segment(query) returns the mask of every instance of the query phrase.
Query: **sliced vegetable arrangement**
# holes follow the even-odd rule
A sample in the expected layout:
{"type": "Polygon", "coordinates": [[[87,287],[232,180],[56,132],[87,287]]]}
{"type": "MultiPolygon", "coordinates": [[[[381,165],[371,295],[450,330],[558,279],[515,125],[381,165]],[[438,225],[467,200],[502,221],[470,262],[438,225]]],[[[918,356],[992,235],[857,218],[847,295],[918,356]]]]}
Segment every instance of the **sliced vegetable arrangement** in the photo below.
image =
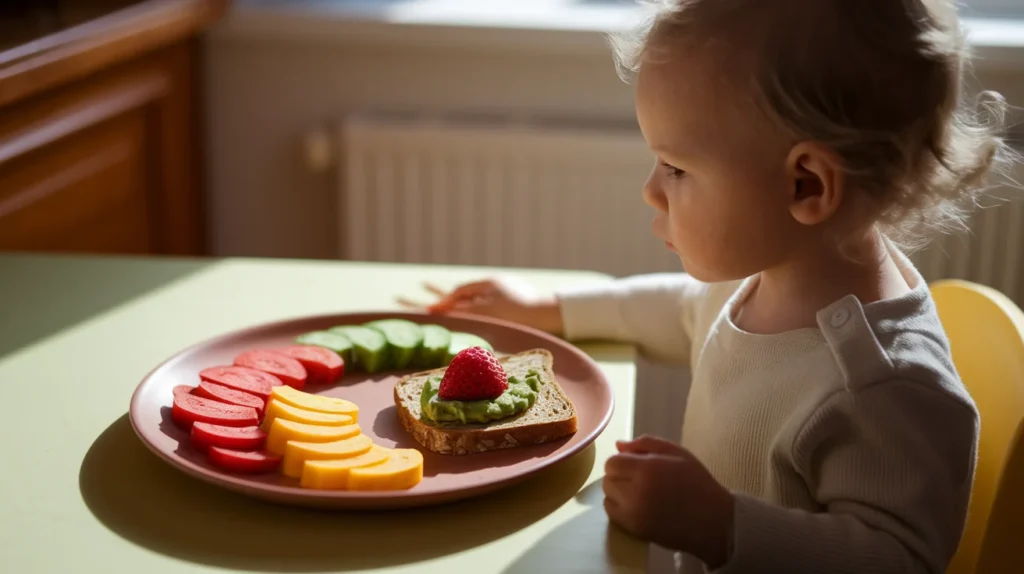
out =
{"type": "Polygon", "coordinates": [[[348,370],[372,373],[395,369],[430,369],[446,366],[460,350],[476,346],[494,350],[489,343],[474,334],[451,332],[439,325],[421,325],[402,319],[384,319],[360,325],[341,325],[300,335],[290,346],[246,350],[233,358],[230,365],[215,365],[199,371],[197,385],[179,385],[173,388],[172,421],[190,433],[190,444],[205,455],[210,464],[231,473],[279,473],[298,480],[301,487],[315,489],[382,490],[408,489],[421,482],[423,475],[423,455],[416,449],[385,448],[363,433],[359,425],[359,406],[345,399],[321,396],[306,391],[307,387],[336,383],[348,370]]]}
{"type": "Polygon", "coordinates": [[[407,489],[419,483],[423,475],[423,456],[415,449],[390,449],[375,444],[358,426],[359,406],[344,399],[320,396],[299,390],[309,384],[328,384],[337,381],[344,371],[344,360],[334,352],[318,346],[295,345],[286,348],[249,350],[235,357],[233,366],[215,367],[203,370],[197,386],[180,385],[173,388],[172,420],[180,427],[189,430],[191,445],[205,454],[210,464],[231,473],[265,473],[278,471],[300,481],[300,486],[309,488],[374,490],[407,489]],[[315,467],[307,477],[306,461],[329,462],[347,461],[334,467],[315,467]],[[362,472],[372,467],[374,472],[362,472]]]}
{"type": "Polygon", "coordinates": [[[421,325],[405,319],[382,319],[359,325],[339,325],[326,330],[309,332],[299,336],[295,341],[300,345],[321,347],[333,351],[342,358],[346,366],[369,373],[412,368],[421,369],[431,369],[446,366],[457,353],[467,348],[477,346],[493,351],[493,347],[485,340],[474,334],[450,331],[439,325],[429,324],[421,325]]]}

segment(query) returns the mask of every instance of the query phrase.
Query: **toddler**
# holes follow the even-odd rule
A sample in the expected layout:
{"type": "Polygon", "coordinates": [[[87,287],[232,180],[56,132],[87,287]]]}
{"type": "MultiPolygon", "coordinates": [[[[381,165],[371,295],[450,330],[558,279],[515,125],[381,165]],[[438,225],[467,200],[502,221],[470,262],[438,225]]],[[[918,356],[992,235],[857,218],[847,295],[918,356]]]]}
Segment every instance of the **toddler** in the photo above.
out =
{"type": "Polygon", "coordinates": [[[654,210],[653,233],[679,256],[684,272],[626,278],[537,297],[497,280],[466,284],[446,293],[430,308],[435,312],[463,311],[514,320],[575,340],[616,340],[634,343],[650,358],[691,368],[693,376],[680,445],[649,436],[622,443],[604,470],[605,509],[610,520],[643,539],[677,551],[677,566],[687,572],[942,573],[958,547],[971,490],[979,428],[979,413],[957,374],[926,282],[903,253],[920,245],[928,231],[958,225],[990,172],[1010,156],[995,131],[1002,119],[1002,101],[991,93],[981,108],[968,105],[961,86],[966,50],[952,0],[677,0],[662,6],[636,42],[618,41],[620,68],[636,75],[636,118],[657,163],[643,188],[643,198],[654,210]]]}

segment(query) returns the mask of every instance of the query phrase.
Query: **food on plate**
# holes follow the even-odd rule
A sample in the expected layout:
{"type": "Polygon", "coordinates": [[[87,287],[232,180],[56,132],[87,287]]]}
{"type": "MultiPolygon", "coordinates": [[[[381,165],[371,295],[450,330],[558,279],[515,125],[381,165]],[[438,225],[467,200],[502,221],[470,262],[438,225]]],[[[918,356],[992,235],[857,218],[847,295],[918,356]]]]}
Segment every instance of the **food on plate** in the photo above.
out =
{"type": "Polygon", "coordinates": [[[417,442],[435,453],[461,455],[547,443],[576,433],[578,421],[575,407],[554,376],[552,354],[544,349],[535,349],[496,359],[504,374],[504,389],[495,378],[494,359],[486,349],[471,347],[460,352],[447,367],[406,375],[394,387],[394,400],[401,423],[417,442]],[[441,388],[449,369],[453,370],[445,386],[447,399],[442,398],[441,388]]]}
{"type": "Polygon", "coordinates": [[[457,332],[452,332],[450,343],[443,363],[435,366],[439,367],[446,366],[459,353],[464,350],[473,347],[480,347],[493,353],[494,349],[488,342],[481,337],[471,333],[457,332]]]}
{"type": "Polygon", "coordinates": [[[275,418],[279,417],[297,422],[309,424],[316,424],[326,426],[340,426],[353,424],[355,421],[350,415],[319,412],[293,406],[276,399],[271,399],[267,406],[262,426],[264,430],[270,429],[275,418]]]}
{"type": "Polygon", "coordinates": [[[267,451],[274,454],[285,455],[286,445],[292,441],[308,443],[315,442],[330,442],[352,437],[361,433],[361,429],[358,424],[353,424],[337,426],[327,426],[315,424],[301,423],[278,417],[271,424],[268,432],[266,446],[267,451]]]}
{"type": "Polygon", "coordinates": [[[444,367],[459,352],[467,348],[477,346],[494,352],[492,345],[480,336],[471,333],[453,332],[442,326],[434,324],[421,324],[405,319],[389,318],[375,320],[357,325],[338,325],[325,330],[307,332],[296,338],[296,343],[328,349],[341,357],[347,369],[360,369],[371,374],[387,370],[422,369],[444,367]]]}
{"type": "MultiPolygon", "coordinates": [[[[494,355],[481,347],[472,347],[459,353],[446,368],[434,394],[441,400],[448,402],[459,401],[468,401],[497,400],[508,388],[508,376],[494,355]]],[[[432,416],[436,420],[440,420],[432,416]]]]}
{"type": "Polygon", "coordinates": [[[399,490],[411,488],[420,482],[423,477],[423,456],[421,452],[415,449],[390,449],[388,459],[381,464],[353,468],[348,472],[347,483],[347,489],[356,491],[379,490],[399,490]]]}
{"type": "Polygon", "coordinates": [[[299,485],[304,488],[327,490],[342,490],[347,489],[349,473],[353,468],[366,467],[382,464],[387,461],[392,450],[378,445],[372,445],[368,451],[359,455],[342,459],[324,460],[307,460],[304,465],[299,485]]]}
{"type": "Polygon", "coordinates": [[[216,366],[203,369],[199,373],[200,379],[209,381],[252,394],[261,398],[265,401],[269,399],[272,388],[283,385],[280,379],[270,374],[260,370],[239,366],[216,366]]]}
{"type": "Polygon", "coordinates": [[[411,488],[423,480],[424,457],[417,449],[389,448],[375,443],[358,425],[360,407],[350,400],[314,394],[303,390],[307,385],[335,383],[351,369],[373,374],[391,369],[435,369],[403,378],[395,395],[403,426],[428,448],[460,454],[510,446],[490,444],[493,431],[500,430],[503,436],[527,445],[562,437],[570,425],[575,432],[575,412],[560,390],[546,391],[544,385],[558,388],[550,369],[550,354],[545,364],[541,350],[498,361],[489,342],[474,334],[450,331],[443,326],[394,318],[307,332],[282,346],[244,349],[228,364],[214,365],[200,370],[197,386],[177,385],[173,388],[172,420],[188,432],[188,442],[214,466],[231,473],[278,472],[298,481],[299,487],[326,490],[394,490],[411,488]],[[564,419],[552,427],[553,415],[537,414],[537,406],[543,401],[546,409],[554,408],[558,397],[563,397],[564,419]],[[416,379],[418,394],[404,386],[416,379]],[[537,437],[538,428],[550,436],[537,437]]]}
{"type": "Polygon", "coordinates": [[[234,473],[265,473],[273,471],[279,468],[281,460],[280,456],[258,451],[245,451],[228,449],[214,446],[208,449],[208,460],[215,466],[234,473]]]}
{"type": "Polygon", "coordinates": [[[233,364],[236,366],[252,368],[272,375],[285,384],[299,389],[303,388],[307,380],[307,372],[304,366],[297,360],[279,351],[272,349],[253,349],[242,353],[234,358],[233,364]]]}
{"type": "Polygon", "coordinates": [[[451,345],[452,334],[449,330],[441,326],[432,324],[421,325],[423,340],[413,360],[413,366],[420,368],[433,368],[445,366],[448,351],[451,345]]]}
{"type": "Polygon", "coordinates": [[[208,399],[229,404],[252,407],[257,411],[257,415],[262,417],[265,406],[265,401],[255,395],[208,381],[201,380],[198,385],[191,391],[194,395],[208,399]]]}
{"type": "Polygon", "coordinates": [[[197,422],[192,425],[190,437],[192,444],[202,451],[212,446],[236,450],[256,450],[262,448],[268,436],[258,426],[232,427],[202,422],[197,422]]]}
{"type": "Polygon", "coordinates": [[[220,402],[185,393],[178,393],[173,396],[172,411],[172,420],[178,425],[189,431],[195,422],[205,422],[224,426],[241,427],[252,426],[258,424],[259,418],[255,409],[251,407],[234,405],[220,402]]]}
{"type": "Polygon", "coordinates": [[[424,340],[424,334],[420,325],[406,319],[383,319],[365,323],[365,327],[378,331],[385,337],[388,348],[386,360],[387,367],[391,369],[404,369],[411,363],[424,340]]]}
{"type": "Polygon", "coordinates": [[[315,412],[350,416],[353,422],[358,422],[359,409],[357,405],[347,400],[338,398],[321,396],[296,390],[286,386],[282,386],[274,389],[271,394],[271,399],[279,401],[287,405],[315,412]]]}
{"type": "Polygon", "coordinates": [[[362,325],[341,325],[330,328],[329,332],[340,334],[348,338],[353,346],[353,363],[363,370],[369,373],[375,373],[384,370],[387,366],[388,345],[386,337],[379,331],[362,325]]]}
{"type": "Polygon", "coordinates": [[[297,360],[307,371],[307,382],[311,384],[326,384],[336,382],[344,373],[344,362],[341,356],[330,350],[322,347],[310,345],[295,345],[276,349],[297,360]]]}
{"type": "Polygon", "coordinates": [[[306,460],[322,460],[343,459],[359,455],[369,451],[373,444],[372,439],[364,434],[358,434],[351,437],[326,443],[312,442],[308,443],[293,441],[287,443],[282,466],[282,473],[293,478],[300,478],[303,471],[303,466],[306,460]]]}
{"type": "Polygon", "coordinates": [[[298,336],[295,340],[296,344],[318,346],[333,351],[341,357],[345,363],[351,363],[352,343],[347,337],[339,333],[335,333],[328,331],[313,331],[298,336]]]}

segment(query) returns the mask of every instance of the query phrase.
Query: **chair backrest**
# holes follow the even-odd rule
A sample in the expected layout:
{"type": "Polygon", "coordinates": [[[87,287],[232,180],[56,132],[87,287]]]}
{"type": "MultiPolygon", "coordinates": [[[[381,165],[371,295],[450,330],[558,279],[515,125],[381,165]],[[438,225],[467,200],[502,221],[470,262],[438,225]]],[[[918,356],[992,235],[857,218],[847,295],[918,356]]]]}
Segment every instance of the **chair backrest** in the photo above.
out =
{"type": "Polygon", "coordinates": [[[944,280],[933,283],[930,287],[941,320],[949,338],[953,360],[962,379],[978,406],[981,422],[978,462],[964,537],[946,574],[1024,572],[1024,443],[1024,317],[1024,313],[1008,297],[993,289],[961,280],[944,280]]]}

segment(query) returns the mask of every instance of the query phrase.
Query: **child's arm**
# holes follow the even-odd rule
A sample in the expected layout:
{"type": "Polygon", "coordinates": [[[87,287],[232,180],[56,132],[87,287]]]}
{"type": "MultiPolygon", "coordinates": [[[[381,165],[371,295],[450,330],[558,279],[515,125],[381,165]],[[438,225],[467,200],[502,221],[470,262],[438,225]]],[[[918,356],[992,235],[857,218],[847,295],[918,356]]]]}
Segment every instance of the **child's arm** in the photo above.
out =
{"type": "Polygon", "coordinates": [[[980,419],[972,405],[922,383],[898,380],[884,382],[859,391],[844,391],[832,396],[806,424],[793,448],[799,468],[811,495],[826,508],[820,514],[786,509],[740,495],[735,498],[733,549],[731,560],[717,572],[776,571],[818,573],[942,573],[959,544],[970,494],[980,419]]]}
{"type": "Polygon", "coordinates": [[[557,295],[565,337],[570,340],[613,340],[636,344],[645,355],[664,363],[683,366],[688,365],[691,346],[691,334],[697,306],[706,292],[707,286],[684,273],[662,273],[633,276],[606,283],[559,291],[557,295]]]}
{"type": "Polygon", "coordinates": [[[636,344],[648,356],[669,364],[685,365],[689,362],[690,338],[696,308],[708,286],[683,273],[664,273],[635,276],[577,288],[564,289],[552,294],[537,293],[532,287],[511,277],[490,279],[461,285],[448,292],[430,288],[441,298],[428,308],[431,312],[442,313],[454,311],[477,314],[521,323],[572,340],[611,340],[636,344]]]}

